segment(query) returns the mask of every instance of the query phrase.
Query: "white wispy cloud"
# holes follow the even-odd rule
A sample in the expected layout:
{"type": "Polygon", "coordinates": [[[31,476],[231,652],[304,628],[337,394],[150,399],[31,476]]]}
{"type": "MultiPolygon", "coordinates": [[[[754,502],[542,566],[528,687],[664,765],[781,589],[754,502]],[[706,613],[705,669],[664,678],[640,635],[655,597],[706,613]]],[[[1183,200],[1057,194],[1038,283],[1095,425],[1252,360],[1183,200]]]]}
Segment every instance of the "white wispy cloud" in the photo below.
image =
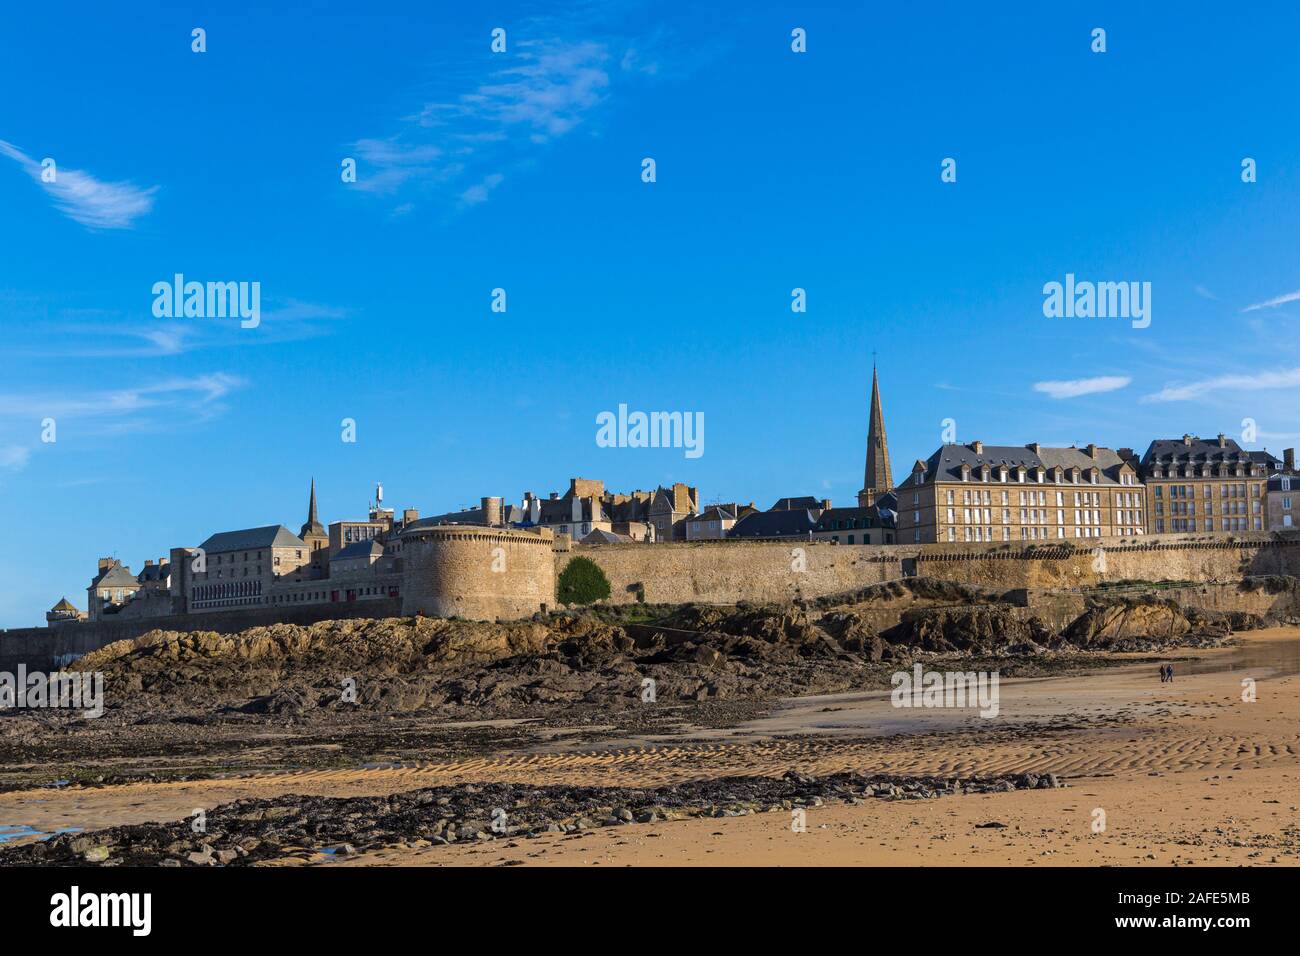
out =
{"type": "Polygon", "coordinates": [[[33,321],[32,332],[22,346],[6,349],[8,355],[41,358],[144,358],[174,356],[214,348],[271,345],[317,337],[329,333],[337,322],[352,315],[349,309],[289,298],[270,300],[263,310],[256,334],[240,328],[238,321],[207,318],[161,319],[148,315],[131,315],[107,309],[64,309],[52,316],[33,321]]]}
{"type": "Polygon", "coordinates": [[[1062,399],[1114,391],[1127,387],[1133,381],[1129,376],[1100,376],[1089,378],[1072,380],[1036,382],[1033,386],[1033,390],[1046,394],[1055,399],[1062,399]]]}
{"type": "Polygon", "coordinates": [[[66,421],[91,420],[120,420],[163,412],[183,412],[203,418],[211,417],[224,409],[220,400],[246,383],[238,376],[223,371],[188,377],[174,377],[116,389],[67,390],[20,393],[0,393],[0,420],[37,422],[46,417],[54,418],[60,429],[66,421]]]}
{"type": "Polygon", "coordinates": [[[15,445],[0,446],[0,469],[18,471],[25,467],[30,457],[30,450],[23,446],[15,445]]]}
{"type": "MultiPolygon", "coordinates": [[[[440,99],[426,101],[390,136],[358,139],[351,145],[358,160],[356,189],[385,197],[416,188],[439,194],[464,208],[485,202],[510,171],[536,160],[536,150],[594,123],[600,109],[609,101],[616,83],[656,77],[660,65],[652,50],[631,47],[627,42],[607,37],[577,41],[560,39],[575,32],[548,23],[549,33],[525,38],[513,30],[508,53],[493,57],[494,70],[477,80],[468,69],[446,71],[462,79],[461,88],[440,99]]],[[[409,195],[398,208],[403,215],[412,209],[409,195]]]]}
{"type": "Polygon", "coordinates": [[[471,187],[461,194],[461,202],[467,205],[474,205],[486,201],[490,193],[505,178],[500,174],[491,174],[484,177],[483,181],[471,187]]]}
{"type": "Polygon", "coordinates": [[[1300,387],[1300,367],[1295,368],[1239,374],[1222,375],[1187,383],[1168,385],[1158,392],[1143,397],[1144,402],[1184,401],[1219,392],[1253,391],[1287,389],[1300,387]]]}
{"type": "Polygon", "coordinates": [[[1245,307],[1240,311],[1246,313],[1274,307],[1296,301],[1300,299],[1300,289],[1262,302],[1252,304],[1245,307]]]}
{"type": "Polygon", "coordinates": [[[49,194],[58,210],[79,223],[93,229],[128,229],[133,227],[136,220],[151,212],[157,186],[144,188],[129,182],[105,182],[83,171],[56,165],[52,182],[44,182],[42,164],[12,144],[0,139],[0,153],[15,161],[40,186],[49,194]]]}

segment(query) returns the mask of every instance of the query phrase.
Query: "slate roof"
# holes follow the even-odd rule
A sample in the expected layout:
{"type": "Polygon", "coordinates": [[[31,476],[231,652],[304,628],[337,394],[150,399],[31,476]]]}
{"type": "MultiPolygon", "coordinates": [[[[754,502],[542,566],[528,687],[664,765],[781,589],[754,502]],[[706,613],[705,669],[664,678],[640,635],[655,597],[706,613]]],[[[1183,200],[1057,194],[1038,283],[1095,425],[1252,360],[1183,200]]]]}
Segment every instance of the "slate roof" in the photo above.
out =
{"type": "Polygon", "coordinates": [[[1280,472],[1270,475],[1267,481],[1267,491],[1271,492],[1278,491],[1294,491],[1300,495],[1300,474],[1280,472]],[[1284,478],[1289,480],[1286,488],[1282,487],[1284,478]]]}
{"type": "Polygon", "coordinates": [[[1274,469],[1282,463],[1266,451],[1245,451],[1236,440],[1225,438],[1222,448],[1217,438],[1209,441],[1193,437],[1189,443],[1181,439],[1159,439],[1152,442],[1141,459],[1144,470],[1154,465],[1187,464],[1238,464],[1260,463],[1274,469]]]}
{"type": "Polygon", "coordinates": [[[134,575],[130,573],[129,569],[119,565],[115,565],[96,578],[93,583],[93,587],[138,587],[139,583],[134,575]]]}
{"type": "Polygon", "coordinates": [[[340,560],[357,559],[384,555],[384,545],[376,539],[369,539],[350,543],[342,548],[331,557],[331,562],[340,560]]]}
{"type": "Polygon", "coordinates": [[[617,534],[599,529],[594,529],[590,533],[583,537],[579,543],[584,545],[599,544],[607,544],[632,543],[633,539],[629,536],[625,535],[617,534]]]}
{"type": "Polygon", "coordinates": [[[821,510],[822,500],[809,495],[800,497],[787,497],[778,500],[768,511],[775,511],[806,509],[821,510]]]}
{"type": "Polygon", "coordinates": [[[212,535],[199,546],[208,554],[273,547],[306,548],[305,542],[283,525],[273,525],[264,527],[219,533],[212,535]]]}
{"type": "Polygon", "coordinates": [[[170,563],[149,565],[144,567],[136,579],[141,584],[152,581],[163,581],[170,575],[170,563]]]}
{"type": "Polygon", "coordinates": [[[52,612],[63,611],[68,611],[80,613],[79,609],[69,602],[65,595],[60,600],[51,610],[52,612]]]}
{"type": "Polygon", "coordinates": [[[876,506],[867,507],[848,507],[827,509],[821,513],[813,530],[820,532],[862,530],[871,528],[892,527],[892,522],[885,524],[876,506]]]}
{"type": "MultiPolygon", "coordinates": [[[[446,524],[461,524],[486,526],[486,513],[482,506],[468,509],[420,518],[404,526],[402,532],[410,530],[446,524]]],[[[503,504],[501,510],[502,521],[507,525],[523,522],[527,515],[517,505],[503,504]]]]}
{"type": "Polygon", "coordinates": [[[751,513],[736,523],[727,533],[728,538],[802,537],[806,538],[816,525],[817,519],[812,511],[805,509],[794,509],[751,513]]]}
{"type": "MultiPolygon", "coordinates": [[[[1096,447],[1096,458],[1090,456],[1086,448],[1041,446],[1037,452],[1027,446],[1000,446],[982,445],[982,451],[977,454],[972,445],[944,444],[925,461],[925,484],[941,481],[962,481],[961,466],[967,464],[971,471],[971,480],[978,480],[979,468],[987,464],[991,470],[990,479],[996,480],[998,466],[1005,466],[1010,470],[1009,481],[1015,481],[1015,469],[1022,466],[1031,472],[1040,466],[1050,474],[1052,468],[1062,468],[1067,474],[1071,468],[1078,468],[1081,476],[1088,468],[1101,468],[1100,485],[1118,485],[1118,473],[1124,462],[1112,448],[1096,447]]],[[[899,490],[916,486],[916,472],[899,485],[899,490]]]]}

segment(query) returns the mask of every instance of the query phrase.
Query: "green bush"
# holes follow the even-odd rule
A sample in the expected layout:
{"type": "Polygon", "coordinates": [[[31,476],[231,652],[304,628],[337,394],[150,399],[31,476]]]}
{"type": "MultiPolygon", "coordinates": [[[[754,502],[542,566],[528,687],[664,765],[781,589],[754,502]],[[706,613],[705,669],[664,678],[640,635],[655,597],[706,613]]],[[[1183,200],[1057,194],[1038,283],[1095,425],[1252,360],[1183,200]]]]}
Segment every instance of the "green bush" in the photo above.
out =
{"type": "Polygon", "coordinates": [[[610,582],[600,567],[588,558],[575,556],[564,568],[557,581],[557,598],[560,603],[570,605],[585,605],[609,597],[611,593],[610,582]]]}

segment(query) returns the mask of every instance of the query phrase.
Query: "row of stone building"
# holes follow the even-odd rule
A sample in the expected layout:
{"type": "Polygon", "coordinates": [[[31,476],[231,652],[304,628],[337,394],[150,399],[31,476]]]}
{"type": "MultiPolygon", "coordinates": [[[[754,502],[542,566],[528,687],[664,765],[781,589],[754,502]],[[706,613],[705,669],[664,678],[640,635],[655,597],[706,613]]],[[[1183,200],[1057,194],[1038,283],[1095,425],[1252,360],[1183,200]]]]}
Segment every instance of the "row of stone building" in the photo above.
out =
{"type": "Polygon", "coordinates": [[[601,480],[572,478],[567,491],[540,498],[526,491],[519,506],[498,497],[482,497],[479,507],[425,517],[408,508],[399,517],[384,505],[381,485],[365,519],[319,523],[313,480],[306,521],[297,534],[280,524],[213,534],[196,548],[176,548],[135,575],[113,558],[103,558],[88,588],[88,616],[64,598],[46,616],[51,623],[90,617],[148,617],[252,608],[376,600],[401,597],[404,549],[426,529],[453,524],[530,531],[556,542],[556,547],[722,540],[797,540],[849,545],[1027,542],[1129,538],[1152,534],[1222,534],[1287,530],[1300,518],[1300,478],[1290,449],[1280,461],[1265,451],[1247,451],[1222,434],[1208,441],[1190,435],[1153,441],[1140,458],[1129,448],[1024,445],[946,444],[915,464],[906,479],[894,487],[877,375],[873,367],[864,480],[856,506],[835,508],[830,500],[809,496],[782,498],[766,510],[737,502],[701,504],[698,489],[681,483],[651,491],[609,492],[601,480]]]}
{"type": "Polygon", "coordinates": [[[1140,458],[1129,448],[1020,446],[985,445],[982,441],[943,445],[926,459],[919,460],[897,490],[899,543],[970,542],[1024,542],[1133,537],[1150,534],[1224,534],[1288,530],[1300,519],[1300,475],[1295,472],[1294,451],[1288,448],[1281,461],[1266,451],[1248,451],[1222,434],[1209,441],[1187,434],[1180,439],[1153,440],[1140,458]]]}

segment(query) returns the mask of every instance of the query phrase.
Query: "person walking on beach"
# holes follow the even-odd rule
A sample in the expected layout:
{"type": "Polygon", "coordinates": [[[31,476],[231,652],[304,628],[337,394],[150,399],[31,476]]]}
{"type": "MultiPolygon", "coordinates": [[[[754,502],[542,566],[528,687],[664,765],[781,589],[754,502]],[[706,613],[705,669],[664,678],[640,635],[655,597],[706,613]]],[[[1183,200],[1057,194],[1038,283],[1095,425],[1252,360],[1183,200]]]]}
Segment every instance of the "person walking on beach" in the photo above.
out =
{"type": "Polygon", "coordinates": [[[1167,664],[1168,682],[1172,682],[1174,679],[1174,667],[1172,663],[1167,664]]]}

